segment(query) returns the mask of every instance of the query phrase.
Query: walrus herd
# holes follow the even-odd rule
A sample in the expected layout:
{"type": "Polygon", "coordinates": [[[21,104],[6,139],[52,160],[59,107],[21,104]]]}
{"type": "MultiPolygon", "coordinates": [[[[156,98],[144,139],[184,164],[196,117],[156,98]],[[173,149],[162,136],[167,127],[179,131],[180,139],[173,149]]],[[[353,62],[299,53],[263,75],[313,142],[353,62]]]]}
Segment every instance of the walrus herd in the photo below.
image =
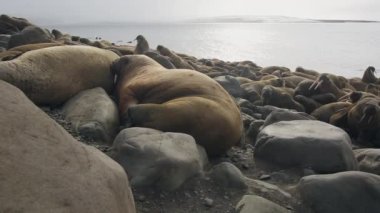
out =
{"type": "MultiPolygon", "coordinates": [[[[352,139],[355,148],[365,148],[380,147],[380,79],[375,76],[375,67],[369,66],[364,72],[362,78],[349,78],[299,67],[294,70],[279,66],[261,67],[250,61],[228,62],[216,59],[200,59],[173,51],[161,45],[157,46],[157,50],[150,49],[148,42],[141,34],[136,37],[137,46],[119,45],[103,40],[92,41],[88,39],[62,33],[55,29],[51,32],[36,26],[24,19],[0,15],[0,83],[6,82],[18,88],[36,105],[42,107],[60,108],[75,96],[89,89],[102,88],[118,107],[119,120],[106,122],[120,124],[109,132],[120,132],[123,128],[138,127],[152,128],[160,131],[185,133],[193,137],[198,145],[204,148],[209,158],[224,157],[233,146],[245,147],[248,143],[255,147],[257,133],[275,121],[264,120],[274,111],[284,113],[276,117],[276,122],[292,120],[295,116],[286,113],[299,113],[295,117],[305,117],[311,120],[319,120],[343,129],[352,139]]],[[[103,128],[101,123],[96,123],[98,129],[103,128]]],[[[87,103],[83,105],[87,107],[92,103],[87,103]]],[[[107,137],[107,142],[114,140],[107,137]]],[[[79,111],[86,111],[86,107],[79,111]]]]}

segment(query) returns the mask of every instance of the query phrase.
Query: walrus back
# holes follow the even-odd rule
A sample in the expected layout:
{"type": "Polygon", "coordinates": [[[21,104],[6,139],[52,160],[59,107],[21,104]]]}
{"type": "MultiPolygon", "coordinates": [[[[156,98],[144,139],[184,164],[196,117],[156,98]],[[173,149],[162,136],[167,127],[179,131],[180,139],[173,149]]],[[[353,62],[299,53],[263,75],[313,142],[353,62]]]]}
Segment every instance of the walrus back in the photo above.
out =
{"type": "Polygon", "coordinates": [[[110,64],[119,56],[110,51],[88,46],[55,46],[31,51],[27,52],[16,59],[6,62],[0,62],[0,79],[4,80],[14,85],[23,91],[31,100],[37,104],[41,104],[54,105],[63,103],[71,97],[83,90],[98,87],[104,88],[107,92],[111,91],[113,84],[113,77],[110,71],[110,64]]]}

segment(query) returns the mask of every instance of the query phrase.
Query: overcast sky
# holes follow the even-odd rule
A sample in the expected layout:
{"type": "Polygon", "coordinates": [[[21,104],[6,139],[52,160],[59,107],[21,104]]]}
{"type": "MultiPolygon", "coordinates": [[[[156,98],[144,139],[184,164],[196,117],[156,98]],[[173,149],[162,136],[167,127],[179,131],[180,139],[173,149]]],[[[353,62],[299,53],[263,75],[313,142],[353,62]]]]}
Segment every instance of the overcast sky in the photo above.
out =
{"type": "Polygon", "coordinates": [[[269,15],[278,15],[305,18],[332,19],[355,19],[380,20],[380,0],[133,0],[62,0],[58,1],[54,0],[0,0],[1,9],[0,12],[14,16],[24,17],[38,24],[49,24],[108,21],[147,22],[172,21],[186,19],[205,17],[237,15],[250,15],[254,16],[269,15]]]}

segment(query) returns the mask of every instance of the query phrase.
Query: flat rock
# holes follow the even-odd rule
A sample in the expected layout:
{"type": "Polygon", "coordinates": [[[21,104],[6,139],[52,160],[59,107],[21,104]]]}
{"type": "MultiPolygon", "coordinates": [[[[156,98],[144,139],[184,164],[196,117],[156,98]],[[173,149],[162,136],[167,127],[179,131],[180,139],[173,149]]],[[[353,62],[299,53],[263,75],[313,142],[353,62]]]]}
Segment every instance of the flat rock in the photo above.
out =
{"type": "Polygon", "coordinates": [[[354,150],[355,155],[358,162],[359,170],[362,171],[371,173],[375,174],[380,175],[380,149],[356,149],[358,150],[354,150]]]}
{"type": "Polygon", "coordinates": [[[368,173],[356,171],[348,171],[339,173],[324,175],[313,175],[302,178],[298,184],[297,189],[301,196],[302,201],[312,209],[316,213],[335,213],[339,212],[350,213],[372,213],[379,212],[380,206],[380,176],[368,173]]]}
{"type": "Polygon", "coordinates": [[[108,95],[103,88],[97,87],[97,88],[86,90],[79,93],[67,102],[62,109],[63,114],[66,120],[70,122],[74,128],[76,132],[87,137],[99,142],[107,143],[111,144],[119,127],[119,119],[118,108],[108,95]]]}
{"type": "Polygon", "coordinates": [[[112,149],[114,159],[122,165],[129,175],[132,185],[136,187],[149,187],[154,186],[163,190],[174,190],[181,186],[186,180],[196,175],[201,173],[203,169],[203,165],[207,163],[207,155],[203,148],[197,145],[193,137],[189,135],[181,133],[164,133],[155,129],[133,127],[125,129],[118,134],[114,141],[112,149]]]}
{"type": "Polygon", "coordinates": [[[257,137],[257,142],[255,148],[255,158],[260,159],[279,166],[288,168],[292,167],[309,168],[319,173],[328,173],[351,170],[357,170],[357,162],[352,151],[350,138],[344,130],[323,122],[311,120],[296,120],[294,121],[283,121],[272,124],[264,128],[257,137]]]}
{"type": "Polygon", "coordinates": [[[20,90],[0,80],[0,89],[1,93],[0,100],[0,135],[1,139],[0,148],[0,190],[0,212],[113,212],[135,212],[134,202],[127,176],[123,168],[110,158],[98,150],[77,141],[59,125],[30,101],[20,90]]]}
{"type": "Polygon", "coordinates": [[[291,211],[289,211],[285,208],[277,204],[262,197],[254,195],[244,195],[243,197],[238,203],[236,207],[236,211],[239,213],[288,213],[291,211]]]}

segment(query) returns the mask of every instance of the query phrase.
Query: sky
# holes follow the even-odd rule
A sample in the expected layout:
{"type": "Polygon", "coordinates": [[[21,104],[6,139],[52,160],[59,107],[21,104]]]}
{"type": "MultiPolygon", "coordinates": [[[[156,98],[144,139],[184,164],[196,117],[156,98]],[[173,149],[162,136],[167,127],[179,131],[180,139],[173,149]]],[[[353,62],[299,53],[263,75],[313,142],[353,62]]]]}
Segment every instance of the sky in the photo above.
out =
{"type": "Polygon", "coordinates": [[[59,1],[53,0],[0,0],[1,9],[0,12],[8,15],[26,18],[37,24],[63,24],[97,22],[159,22],[187,20],[197,18],[221,16],[264,16],[268,15],[296,17],[301,18],[324,19],[347,19],[376,20],[380,21],[380,0],[133,0],[63,0],[59,1]]]}

